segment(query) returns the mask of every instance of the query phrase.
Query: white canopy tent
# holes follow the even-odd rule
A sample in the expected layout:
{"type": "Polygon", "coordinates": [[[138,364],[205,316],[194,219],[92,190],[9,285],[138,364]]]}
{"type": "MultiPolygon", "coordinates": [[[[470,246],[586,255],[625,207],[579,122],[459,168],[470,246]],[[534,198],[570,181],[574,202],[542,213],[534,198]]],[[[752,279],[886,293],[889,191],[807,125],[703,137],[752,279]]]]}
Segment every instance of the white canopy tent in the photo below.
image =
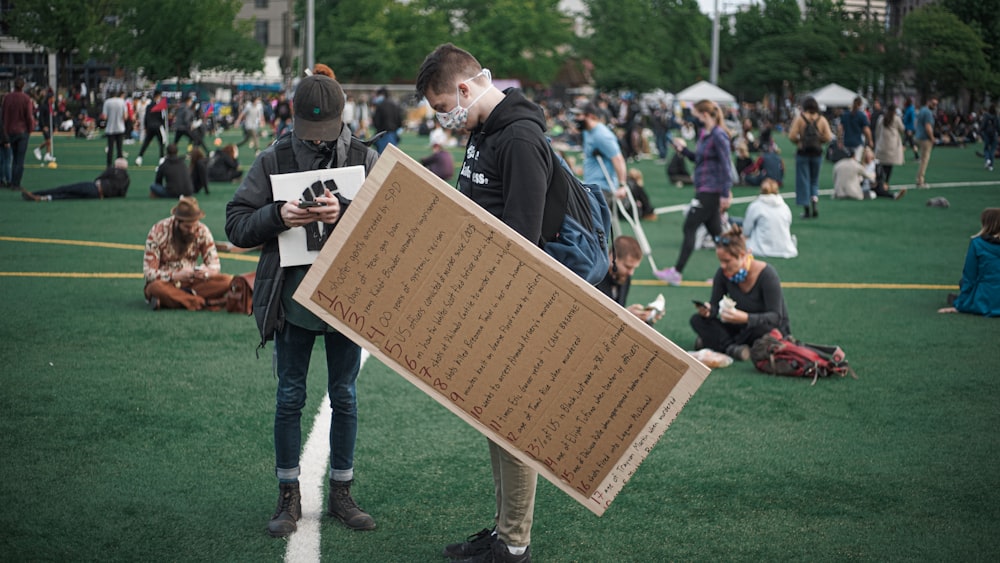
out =
{"type": "MultiPolygon", "coordinates": [[[[859,94],[835,83],[831,83],[810,94],[822,108],[851,107],[853,101],[859,94]]],[[[867,101],[862,96],[863,104],[867,105],[867,101]]]]}
{"type": "Polygon", "coordinates": [[[710,100],[720,104],[735,104],[736,100],[734,96],[721,88],[706,81],[700,81],[676,94],[676,100],[679,102],[685,102],[694,103],[704,99],[710,100]]]}

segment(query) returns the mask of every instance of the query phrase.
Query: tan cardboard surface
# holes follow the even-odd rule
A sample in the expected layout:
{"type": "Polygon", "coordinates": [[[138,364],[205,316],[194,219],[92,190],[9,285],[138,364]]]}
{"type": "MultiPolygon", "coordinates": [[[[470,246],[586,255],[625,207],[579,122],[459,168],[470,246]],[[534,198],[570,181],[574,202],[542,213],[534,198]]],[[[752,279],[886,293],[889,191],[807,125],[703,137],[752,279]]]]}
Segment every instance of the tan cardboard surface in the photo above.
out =
{"type": "Polygon", "coordinates": [[[710,371],[690,356],[390,144],[293,297],[495,442],[538,470],[540,474],[600,516],[710,371]]]}

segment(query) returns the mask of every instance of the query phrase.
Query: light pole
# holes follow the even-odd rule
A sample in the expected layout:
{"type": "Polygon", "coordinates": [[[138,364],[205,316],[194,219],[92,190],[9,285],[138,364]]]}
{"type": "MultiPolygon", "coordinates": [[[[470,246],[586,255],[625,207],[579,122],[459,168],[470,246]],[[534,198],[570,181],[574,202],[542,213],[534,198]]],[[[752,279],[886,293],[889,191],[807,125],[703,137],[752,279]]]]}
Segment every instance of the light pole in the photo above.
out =
{"type": "Polygon", "coordinates": [[[717,85],[718,81],[719,61],[719,0],[714,0],[714,9],[712,29],[712,52],[710,74],[710,81],[713,85],[717,85]]]}

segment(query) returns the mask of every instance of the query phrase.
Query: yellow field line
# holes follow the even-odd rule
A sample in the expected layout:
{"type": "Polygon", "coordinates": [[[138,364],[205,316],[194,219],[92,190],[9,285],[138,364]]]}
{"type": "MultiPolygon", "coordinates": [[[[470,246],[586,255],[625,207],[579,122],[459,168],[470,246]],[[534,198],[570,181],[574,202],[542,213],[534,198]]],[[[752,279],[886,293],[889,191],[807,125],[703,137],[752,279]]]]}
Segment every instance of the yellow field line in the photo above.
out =
{"type": "MultiPolygon", "coordinates": [[[[144,245],[90,241],[81,241],[61,239],[52,239],[25,237],[18,237],[0,236],[0,241],[30,243],[53,244],[77,246],[107,248],[144,251],[144,245]]],[[[248,262],[257,262],[259,258],[255,255],[246,255],[220,252],[219,256],[227,259],[248,262]]]]}
{"type": "MultiPolygon", "coordinates": [[[[887,290],[891,289],[920,290],[949,290],[956,291],[960,288],[955,285],[923,284],[856,283],[803,282],[782,282],[782,287],[789,288],[842,289],[874,289],[887,290]]],[[[74,240],[0,236],[0,241],[54,244],[134,250],[145,250],[143,245],[74,240]]],[[[24,277],[133,279],[142,278],[142,273],[69,273],[47,272],[0,272],[0,277],[24,277]]],[[[231,253],[220,253],[220,257],[238,261],[257,262],[259,258],[255,255],[246,255],[231,253]]],[[[646,286],[663,286],[667,283],[657,280],[632,280],[633,285],[646,286]]],[[[684,287],[711,287],[711,282],[681,282],[684,287]]]]}
{"type": "Polygon", "coordinates": [[[71,278],[86,279],[90,278],[105,279],[143,279],[143,273],[87,273],[65,272],[0,272],[0,277],[27,277],[50,278],[71,278]]]}

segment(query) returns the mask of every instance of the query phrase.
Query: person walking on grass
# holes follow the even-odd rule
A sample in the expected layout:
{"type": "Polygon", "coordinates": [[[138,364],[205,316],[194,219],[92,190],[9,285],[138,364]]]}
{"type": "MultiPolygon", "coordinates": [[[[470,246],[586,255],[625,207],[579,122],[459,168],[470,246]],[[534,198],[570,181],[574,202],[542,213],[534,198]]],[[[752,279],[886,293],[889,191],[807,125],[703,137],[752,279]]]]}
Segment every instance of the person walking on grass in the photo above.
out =
{"type": "Polygon", "coordinates": [[[829,123],[819,110],[819,106],[814,97],[809,96],[802,101],[802,110],[794,119],[789,129],[788,137],[797,147],[795,159],[795,182],[796,204],[804,209],[802,218],[818,218],[818,204],[820,172],[823,160],[823,145],[832,139],[832,131],[829,123]]]}
{"type": "Polygon", "coordinates": [[[994,170],[994,161],[997,150],[998,142],[998,137],[1000,137],[1000,117],[998,117],[996,104],[991,104],[983,114],[980,129],[983,140],[984,154],[984,167],[990,171],[994,170]]]}
{"type": "Polygon", "coordinates": [[[919,158],[919,164],[916,179],[916,188],[927,188],[925,177],[926,171],[935,142],[935,135],[934,131],[935,119],[934,113],[939,101],[934,97],[929,97],[917,114],[915,125],[915,138],[918,144],[919,158]]]}
{"type": "Polygon", "coordinates": [[[266,528],[272,537],[285,537],[295,532],[302,514],[299,484],[302,439],[300,418],[306,402],[307,375],[315,339],[322,338],[326,350],[327,384],[332,410],[329,435],[330,451],[328,513],[353,530],[374,530],[376,521],[358,506],[351,494],[358,423],[356,381],[360,367],[361,348],[291,298],[311,266],[281,267],[277,236],[295,227],[322,226],[324,243],[340,217],[341,207],[338,198],[327,189],[314,199],[323,205],[303,208],[300,201],[274,201],[271,183],[271,174],[363,165],[367,174],[375,164],[379,155],[353,136],[342,120],[344,95],[340,84],[328,76],[316,74],[301,79],[293,98],[293,127],[290,135],[286,135],[259,153],[226,209],[226,231],[230,242],[240,248],[263,246],[256,272],[253,309],[263,346],[267,340],[274,340],[274,366],[277,377],[276,406],[274,420],[275,469],[279,492],[277,506],[266,528]]]}
{"type": "Polygon", "coordinates": [[[17,77],[14,82],[14,90],[6,95],[0,108],[5,137],[11,152],[11,172],[9,187],[16,190],[20,190],[24,169],[24,163],[29,144],[30,136],[35,127],[34,112],[34,103],[31,97],[23,92],[25,82],[23,78],[17,77]]]}
{"type": "MultiPolygon", "coordinates": [[[[451,44],[442,44],[424,59],[416,78],[417,95],[425,98],[444,128],[468,131],[468,142],[458,184],[460,192],[530,241],[540,241],[542,234],[542,223],[546,192],[559,164],[545,136],[546,119],[541,108],[529,100],[516,87],[502,92],[493,84],[490,71],[482,67],[473,55],[451,44]]],[[[531,559],[530,548],[537,479],[537,472],[490,439],[489,448],[496,499],[492,530],[486,529],[462,542],[446,545],[444,557],[467,562],[506,562],[529,563],[531,559]]]]}
{"type": "Polygon", "coordinates": [[[694,105],[694,115],[704,125],[696,149],[693,153],[682,139],[674,139],[676,150],[695,163],[694,175],[695,197],[686,213],[683,228],[684,239],[675,266],[653,272],[657,278],[677,287],[682,283],[682,272],[695,247],[697,228],[703,224],[713,237],[721,234],[722,228],[720,208],[722,198],[730,197],[732,184],[730,150],[730,134],[725,128],[721,110],[717,104],[709,100],[702,100],[694,105]]]}

